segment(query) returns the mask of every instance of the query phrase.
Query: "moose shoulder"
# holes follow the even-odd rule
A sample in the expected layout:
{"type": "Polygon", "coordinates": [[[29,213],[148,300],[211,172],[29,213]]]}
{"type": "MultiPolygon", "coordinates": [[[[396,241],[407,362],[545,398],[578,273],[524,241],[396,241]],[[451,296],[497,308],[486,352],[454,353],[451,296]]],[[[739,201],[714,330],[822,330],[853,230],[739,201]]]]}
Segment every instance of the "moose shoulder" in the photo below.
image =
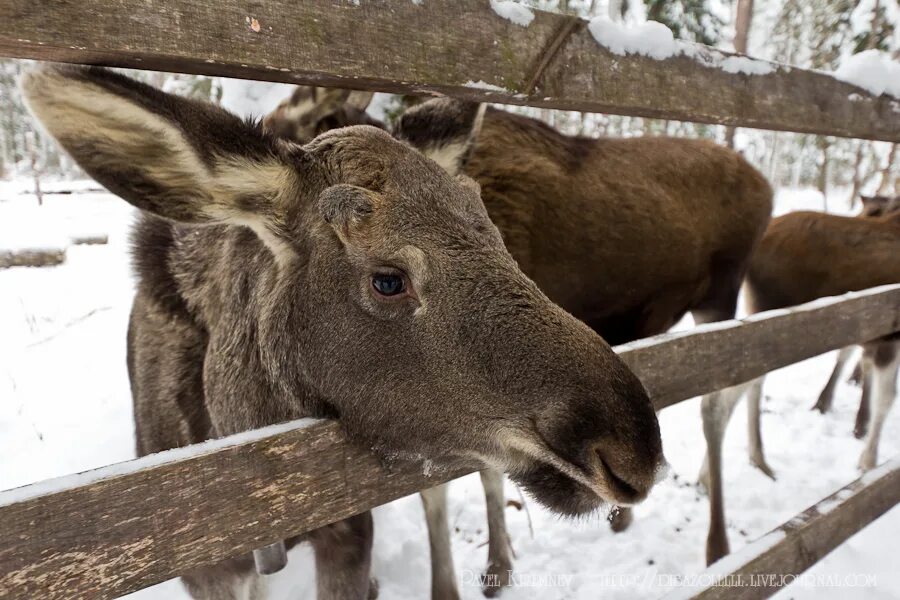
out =
{"type": "MultiPolygon", "coordinates": [[[[605,501],[629,505],[647,496],[663,458],[658,424],[643,386],[596,333],[546,298],[509,255],[471,180],[450,175],[415,149],[370,126],[350,127],[323,134],[304,146],[283,141],[211,105],[176,97],[100,68],[50,67],[31,72],[22,83],[31,110],[88,173],[119,196],[146,212],[136,232],[134,251],[139,280],[129,331],[129,362],[140,452],[149,453],[303,415],[335,415],[353,440],[384,452],[412,452],[434,461],[499,466],[529,489],[538,500],[559,513],[581,514],[605,501]]],[[[309,535],[316,551],[319,599],[367,598],[371,517],[362,515],[309,535]]],[[[231,597],[220,591],[253,582],[252,563],[240,559],[189,574],[185,579],[196,598],[231,597]]]]}

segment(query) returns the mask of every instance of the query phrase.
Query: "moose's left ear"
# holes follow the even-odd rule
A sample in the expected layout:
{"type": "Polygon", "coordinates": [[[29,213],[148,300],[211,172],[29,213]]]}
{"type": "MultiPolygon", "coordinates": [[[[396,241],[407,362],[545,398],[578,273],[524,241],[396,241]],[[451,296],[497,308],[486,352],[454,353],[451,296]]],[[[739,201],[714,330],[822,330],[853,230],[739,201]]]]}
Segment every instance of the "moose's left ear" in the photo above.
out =
{"type": "Polygon", "coordinates": [[[397,138],[407,142],[440,165],[451,175],[457,175],[463,171],[474,147],[481,128],[486,105],[477,103],[447,98],[433,99],[413,107],[403,114],[396,126],[394,133],[397,138]]]}

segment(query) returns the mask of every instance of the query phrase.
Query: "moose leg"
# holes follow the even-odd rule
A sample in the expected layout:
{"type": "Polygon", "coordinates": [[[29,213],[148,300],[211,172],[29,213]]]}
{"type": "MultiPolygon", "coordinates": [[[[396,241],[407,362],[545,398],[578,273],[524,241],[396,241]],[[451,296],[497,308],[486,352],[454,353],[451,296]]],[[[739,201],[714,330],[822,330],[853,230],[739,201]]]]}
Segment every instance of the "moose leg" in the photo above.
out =
{"type": "Polygon", "coordinates": [[[458,600],[460,596],[457,585],[453,560],[447,513],[447,484],[442,484],[420,492],[424,507],[429,537],[431,564],[432,590],[432,600],[458,600]]]}
{"type": "Polygon", "coordinates": [[[762,390],[765,377],[763,376],[752,381],[749,385],[747,406],[748,412],[748,433],[750,462],[771,479],[776,480],[774,472],[767,463],[765,459],[760,427],[762,390]]]}
{"type": "Polygon", "coordinates": [[[862,388],[860,402],[855,421],[854,430],[854,435],[857,439],[861,439],[865,438],[868,431],[870,419],[871,397],[873,386],[874,369],[869,360],[865,356],[860,360],[861,380],[862,388]]]}
{"type": "Polygon", "coordinates": [[[485,494],[489,538],[488,545],[488,564],[483,591],[485,596],[492,597],[499,595],[503,588],[510,585],[513,566],[513,555],[505,520],[505,499],[503,489],[503,473],[494,469],[485,469],[480,472],[481,479],[485,494]]]}
{"type": "Polygon", "coordinates": [[[900,342],[875,342],[866,348],[867,352],[871,347],[874,355],[874,371],[872,397],[873,403],[872,416],[865,446],[859,461],[860,470],[866,471],[874,468],[877,463],[877,453],[882,428],[886,417],[894,401],[897,390],[896,383],[897,371],[900,364],[900,342]]]}
{"type": "Polygon", "coordinates": [[[835,366],[829,379],[822,391],[816,403],[811,409],[820,411],[823,414],[829,412],[832,406],[835,388],[847,364],[853,356],[855,347],[849,346],[841,349],[838,355],[835,366]]]}
{"type": "Polygon", "coordinates": [[[307,538],[313,545],[315,557],[318,600],[371,600],[370,587],[370,568],[373,537],[373,525],[371,513],[366,512],[312,531],[307,538]]]}
{"type": "Polygon", "coordinates": [[[264,579],[256,573],[251,555],[247,555],[218,563],[212,566],[193,570],[181,576],[181,580],[191,598],[195,600],[264,600],[267,596],[264,579]]]}
{"type": "Polygon", "coordinates": [[[860,359],[856,364],[847,381],[855,385],[860,385],[863,379],[863,367],[862,362],[860,359]]]}
{"type": "Polygon", "coordinates": [[[729,553],[725,515],[722,478],[722,443],[725,431],[735,406],[746,390],[748,384],[743,384],[703,396],[701,403],[704,435],[707,443],[708,471],[708,488],[710,504],[710,522],[706,549],[707,564],[711,564],[729,553]]]}

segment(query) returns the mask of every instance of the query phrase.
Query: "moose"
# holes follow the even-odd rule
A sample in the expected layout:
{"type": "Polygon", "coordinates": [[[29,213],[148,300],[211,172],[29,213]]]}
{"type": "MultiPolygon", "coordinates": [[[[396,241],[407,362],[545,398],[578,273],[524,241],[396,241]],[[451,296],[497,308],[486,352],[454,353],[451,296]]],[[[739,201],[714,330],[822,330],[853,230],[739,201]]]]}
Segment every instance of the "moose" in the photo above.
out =
{"type": "MultiPolygon", "coordinates": [[[[747,277],[748,309],[753,312],[789,307],[820,298],[900,282],[900,197],[864,199],[864,209],[861,215],[848,217],[816,212],[800,211],[786,214],[773,220],[751,261],[747,277]]],[[[896,395],[896,380],[900,359],[900,332],[864,343],[862,365],[864,395],[855,429],[867,438],[859,460],[859,468],[865,472],[877,465],[877,453],[882,427],[896,395]],[[870,417],[868,406],[871,401],[873,407],[870,417]]],[[[825,412],[830,409],[834,382],[843,366],[840,361],[815,407],[825,412]]],[[[759,422],[759,399],[764,378],[758,378],[749,388],[752,409],[750,420],[759,422]]],[[[763,458],[762,438],[751,436],[751,454],[763,458]]],[[[847,353],[842,351],[840,359],[846,363],[847,353]]]]}
{"type": "MultiPolygon", "coordinates": [[[[137,286],[127,337],[127,362],[133,396],[138,453],[143,455],[305,416],[337,418],[351,440],[386,456],[398,453],[416,455],[440,465],[503,469],[543,505],[565,516],[595,511],[603,502],[631,505],[647,496],[664,462],[657,418],[642,384],[595,331],[552,302],[515,262],[480,198],[477,184],[464,175],[453,176],[413,146],[365,124],[330,131],[303,145],[286,141],[213,105],[172,95],[98,67],[44,66],[25,76],[21,85],[31,111],[89,175],[142,212],[132,239],[137,286]]],[[[369,598],[372,515],[364,513],[287,542],[310,541],[315,554],[318,598],[324,600],[369,598]]],[[[194,599],[264,598],[264,584],[248,555],[185,573],[182,579],[194,599]]],[[[433,150],[457,138],[417,139],[433,150]]]]}
{"type": "MultiPolygon", "coordinates": [[[[452,173],[463,172],[479,183],[487,211],[521,269],[555,302],[614,344],[665,332],[689,310],[699,324],[733,318],[739,292],[751,252],[763,234],[771,214],[772,192],[764,177],[735,152],[706,141],[668,138],[596,139],[566,136],[537,120],[498,109],[441,97],[414,106],[401,115],[393,134],[421,149],[452,173]]],[[[355,92],[320,89],[295,93],[264,119],[265,126],[300,143],[334,123],[347,123],[365,104],[366,95],[355,92]]],[[[449,549],[444,507],[445,490],[437,489],[423,492],[432,545],[433,598],[457,598],[449,549]]],[[[496,473],[483,472],[488,511],[488,574],[507,576],[513,565],[503,518],[502,484],[496,473]]],[[[711,493],[711,520],[706,556],[711,563],[728,552],[721,484],[711,493]]],[[[711,454],[719,455],[724,427],[719,398],[728,390],[706,396],[703,401],[704,429],[711,454]]],[[[631,511],[622,508],[613,520],[613,529],[622,530],[630,523],[631,511]]]]}
{"type": "MultiPolygon", "coordinates": [[[[871,382],[863,371],[863,362],[859,361],[856,365],[851,376],[854,381],[862,384],[862,393],[853,431],[856,438],[861,439],[866,436],[870,417],[870,401],[871,382]]],[[[830,411],[836,386],[847,364],[854,355],[854,346],[843,349],[839,352],[834,369],[813,408],[824,414],[830,411]]],[[[864,217],[879,217],[885,214],[900,210],[900,196],[868,196],[860,195],[862,209],[859,216],[864,217]]]]}

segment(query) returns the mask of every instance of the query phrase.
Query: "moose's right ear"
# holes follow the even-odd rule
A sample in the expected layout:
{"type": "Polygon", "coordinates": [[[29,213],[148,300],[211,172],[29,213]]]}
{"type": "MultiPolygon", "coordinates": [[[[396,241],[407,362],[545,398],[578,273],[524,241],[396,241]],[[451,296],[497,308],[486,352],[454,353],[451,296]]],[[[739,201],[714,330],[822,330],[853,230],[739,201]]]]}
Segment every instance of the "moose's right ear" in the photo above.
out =
{"type": "Polygon", "coordinates": [[[298,157],[279,148],[275,140],[263,134],[260,128],[210,104],[174,96],[111,71],[96,67],[46,66],[25,75],[20,84],[31,111],[91,177],[133,205],[166,218],[189,223],[227,222],[249,226],[271,245],[279,233],[284,194],[296,192],[298,175],[293,163],[298,157]]]}
{"type": "Polygon", "coordinates": [[[409,109],[400,117],[393,134],[399,139],[407,142],[440,165],[450,174],[455,176],[462,172],[475,145],[477,137],[480,132],[486,105],[477,103],[447,98],[430,99],[409,109]]]}
{"type": "Polygon", "coordinates": [[[297,86],[289,98],[281,102],[263,121],[264,128],[278,137],[300,143],[306,143],[317,135],[320,122],[341,110],[351,96],[351,91],[346,89],[305,86],[297,86]]]}

